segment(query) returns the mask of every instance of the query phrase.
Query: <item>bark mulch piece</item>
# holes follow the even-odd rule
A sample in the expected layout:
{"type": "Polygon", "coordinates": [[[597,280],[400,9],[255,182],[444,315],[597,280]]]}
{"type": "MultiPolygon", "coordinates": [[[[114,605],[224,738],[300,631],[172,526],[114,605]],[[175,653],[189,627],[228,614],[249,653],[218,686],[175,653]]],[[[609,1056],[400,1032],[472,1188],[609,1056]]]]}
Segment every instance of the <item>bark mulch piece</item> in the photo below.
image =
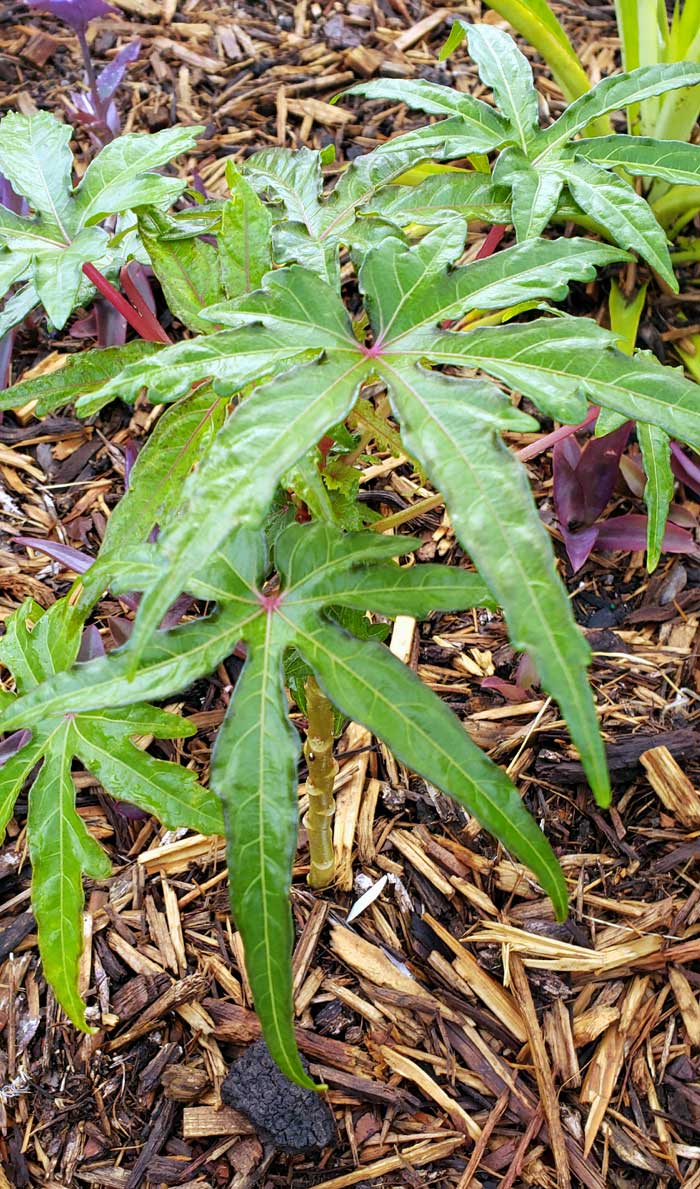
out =
{"type": "MultiPolygon", "coordinates": [[[[76,773],[79,811],[114,861],[112,879],[87,886],[82,984],[95,1034],[84,1037],[67,1025],[42,977],[30,900],[22,802],[0,855],[0,1187],[56,1186],[342,1189],[347,1186],[471,1186],[700,1187],[700,702],[697,695],[700,570],[684,561],[685,588],[665,602],[660,583],[678,584],[669,562],[650,583],[638,555],[595,554],[570,584],[573,607],[594,648],[592,675],[615,786],[614,809],[603,815],[594,807],[556,707],[536,690],[513,702],[481,685],[488,676],[513,684],[515,656],[500,617],[485,613],[397,621],[389,644],[455,709],[476,741],[510,772],[561,856],[573,899],[570,919],[560,926],[529,876],[464,813],[408,772],[362,728],[349,724],[338,745],[337,884],[321,896],[306,888],[306,842],[302,832],[292,897],[297,933],[294,961],[298,1043],[314,1079],[326,1083],[337,1136],[320,1154],[283,1154],[226,1098],[228,1068],[260,1038],[237,936],[229,915],[223,841],[165,831],[152,818],[126,819],[88,774],[76,773]]],[[[225,162],[269,145],[335,145],[339,163],[419,120],[401,107],[354,100],[330,107],[329,98],[356,79],[384,76],[433,79],[479,90],[464,52],[442,65],[437,58],[452,13],[479,18],[480,3],[435,5],[409,0],[242,3],[189,0],[117,0],[122,15],[91,24],[96,57],[104,63],[133,35],[141,39],[141,55],[120,95],[126,130],[159,129],[178,119],[207,126],[199,153],[183,166],[215,194],[223,191],[225,162]]],[[[87,423],[62,413],[37,422],[30,407],[0,422],[0,619],[29,595],[46,607],[67,591],[73,573],[14,536],[49,538],[94,556],[123,486],[125,448],[143,439],[159,412],[139,403],[133,411],[114,405],[87,423]]],[[[0,108],[62,110],[80,69],[71,31],[11,0],[0,17],[0,108]]],[[[232,675],[223,667],[177,703],[199,728],[196,738],[154,745],[204,774],[232,675]]],[[[612,7],[570,1],[560,11],[593,76],[617,67],[612,7]]],[[[375,450],[362,482],[373,506],[387,516],[430,495],[406,461],[375,450]]],[[[77,340],[36,331],[21,335],[15,371],[59,367],[77,340]]],[[[440,505],[408,525],[423,537],[420,559],[459,562],[461,556],[440,505]]],[[[121,639],[127,611],[108,595],[96,622],[107,641],[121,639]]],[[[540,458],[529,467],[544,519],[552,502],[550,465],[540,458]]],[[[562,97],[532,55],[545,108],[557,115],[562,97]]],[[[654,311],[668,342],[677,300],[654,311]]],[[[593,286],[574,297],[588,312],[600,298],[593,286]]]]}

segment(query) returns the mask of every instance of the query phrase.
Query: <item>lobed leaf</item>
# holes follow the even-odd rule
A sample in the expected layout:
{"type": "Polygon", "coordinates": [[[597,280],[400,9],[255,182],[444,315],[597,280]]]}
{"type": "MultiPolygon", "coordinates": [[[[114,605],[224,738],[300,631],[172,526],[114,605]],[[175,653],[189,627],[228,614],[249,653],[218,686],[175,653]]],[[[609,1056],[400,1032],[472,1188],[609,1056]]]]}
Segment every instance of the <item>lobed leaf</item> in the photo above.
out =
{"type": "Polygon", "coordinates": [[[59,330],[64,326],[77,302],[83,278],[82,267],[83,263],[100,259],[105,253],[109,237],[104,229],[92,226],[81,231],[71,243],[60,250],[38,256],[35,262],[34,279],[38,296],[51,323],[59,330]]]}
{"type": "Polygon", "coordinates": [[[377,215],[404,228],[412,223],[423,227],[442,226],[447,218],[458,216],[467,221],[481,221],[491,223],[507,223],[511,217],[510,195],[507,187],[497,185],[485,174],[462,171],[446,175],[427,176],[418,186],[394,185],[382,190],[366,205],[362,214],[377,215]]]}
{"type": "Polygon", "coordinates": [[[217,832],[224,826],[215,799],[197,783],[194,773],[176,764],[153,758],[133,744],[132,737],[147,734],[170,738],[192,735],[193,727],[177,716],[147,705],[125,710],[95,709],[95,692],[85,674],[109,661],[107,657],[71,668],[80,644],[81,620],[70,600],[64,598],[45,611],[28,599],[8,620],[0,646],[0,660],[13,673],[19,695],[3,707],[2,730],[14,716],[31,725],[31,739],[0,768],[0,827],[3,831],[24,781],[30,780],[27,832],[33,871],[32,898],[44,970],[62,1007],[77,1026],[86,1029],[85,1013],[78,986],[78,967],[82,944],[82,873],[104,879],[112,870],[107,857],[89,833],[76,810],[71,768],[74,756],[99,778],[109,793],[155,813],[167,824],[217,832]],[[52,691],[72,686],[83,699],[84,712],[69,710],[64,696],[52,696],[52,691]]]}
{"type": "Polygon", "coordinates": [[[159,420],[140,453],[131,473],[129,488],[109,518],[102,545],[102,553],[114,552],[125,556],[134,545],[147,539],[155,525],[163,526],[174,513],[180,501],[183,482],[208,449],[226,417],[226,399],[213,393],[211,386],[203,385],[168,409],[159,420]]]}
{"type": "Polygon", "coordinates": [[[252,382],[308,356],[304,350],[284,343],[258,326],[241,331],[223,331],[179,342],[168,347],[157,347],[158,355],[152,359],[139,359],[98,387],[93,387],[76,401],[76,411],[82,416],[89,416],[114,399],[133,401],[143,389],[147,390],[152,403],[169,403],[188,394],[193,385],[206,381],[213,381],[215,393],[226,396],[235,394],[252,382]]]}
{"type": "Polygon", "coordinates": [[[592,401],[625,417],[655,424],[668,434],[700,448],[700,402],[697,385],[686,379],[679,370],[667,368],[642,351],[629,358],[615,349],[615,337],[589,319],[568,317],[537,319],[527,323],[436,336],[430,349],[431,360],[480,368],[527,395],[548,414],[570,424],[578,424],[587,412],[584,395],[592,401]]]}
{"type": "Polygon", "coordinates": [[[211,323],[201,318],[201,309],[223,299],[225,292],[219,273],[219,248],[198,238],[170,240],[161,233],[157,211],[140,214],[138,221],[139,233],[157,279],[161,285],[169,311],[189,329],[209,334],[213,329],[211,323]]]}
{"type": "MultiPolygon", "coordinates": [[[[226,176],[231,195],[223,207],[217,243],[222,280],[226,295],[230,298],[251,292],[261,286],[263,276],[272,268],[271,251],[272,216],[250,185],[231,162],[227,162],[226,176]]],[[[212,305],[215,301],[206,301],[205,305],[212,305]]]]}
{"type": "Polygon", "coordinates": [[[570,280],[588,280],[594,278],[596,266],[627,258],[621,250],[580,238],[554,241],[532,240],[446,272],[446,266],[460,255],[465,233],[464,223],[457,218],[432,231],[409,252],[400,240],[389,237],[365,259],[359,274],[359,281],[366,298],[376,336],[389,353],[412,355],[414,339],[421,355],[427,354],[434,328],[445,319],[457,317],[473,309],[486,310],[511,306],[533,297],[559,299],[566,297],[570,280]]]}
{"type": "Polygon", "coordinates": [[[82,873],[97,879],[107,878],[112,871],[109,859],[89,833],[75,809],[75,792],[71,775],[72,725],[64,720],[43,746],[44,762],[32,786],[27,819],[27,831],[32,867],[32,908],[36,921],[44,974],[65,1012],[77,1027],[87,1030],[84,1005],[78,989],[78,968],[83,945],[82,912],[84,901],[82,873]]]}
{"type": "Polygon", "coordinates": [[[610,236],[615,242],[638,253],[666,282],[674,292],[678,292],[678,283],[673,270],[665,233],[655,218],[646,200],[640,196],[625,182],[614,174],[591,162],[578,161],[561,167],[562,175],[572,196],[584,212],[592,217],[610,236]]]}

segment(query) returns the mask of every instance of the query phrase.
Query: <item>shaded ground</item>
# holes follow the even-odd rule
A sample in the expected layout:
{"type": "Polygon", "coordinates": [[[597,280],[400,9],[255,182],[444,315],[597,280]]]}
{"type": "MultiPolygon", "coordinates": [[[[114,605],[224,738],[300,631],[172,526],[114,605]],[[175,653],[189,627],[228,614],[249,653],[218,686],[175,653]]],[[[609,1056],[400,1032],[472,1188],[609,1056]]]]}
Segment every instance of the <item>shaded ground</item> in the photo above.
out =
{"type": "MultiPolygon", "coordinates": [[[[0,1186],[209,1186],[341,1189],[345,1186],[554,1186],[553,1145],[574,1186],[700,1186],[700,884],[700,799],[683,778],[700,787],[698,636],[700,566],[668,558],[650,582],[641,555],[597,554],[570,583],[576,613],[595,649],[592,674],[615,781],[615,809],[605,816],[595,810],[555,708],[535,691],[516,704],[480,686],[484,676],[513,680],[513,652],[500,619],[478,614],[397,625],[390,644],[463,717],[471,735],[511,772],[559,852],[571,883],[573,910],[561,927],[528,878],[471,820],[400,766],[360,728],[350,725],[339,744],[339,886],[323,896],[307,890],[303,834],[292,899],[298,930],[295,958],[299,1042],[313,1072],[329,1084],[338,1140],[319,1157],[279,1155],[232,1107],[220,1107],[219,1088],[231,1061],[258,1033],[228,907],[222,851],[216,840],[169,835],[150,819],[125,819],[87,774],[77,774],[80,812],[114,860],[113,880],[88,888],[84,984],[97,1032],[88,1039],[67,1026],[41,976],[30,904],[22,802],[0,857],[0,1162],[0,1186]],[[380,895],[347,927],[346,914],[360,892],[386,876],[380,895]]],[[[479,16],[479,3],[444,8],[401,0],[337,3],[199,4],[194,0],[121,0],[122,19],[94,23],[96,55],[105,60],[132,34],[143,47],[122,104],[127,129],[158,129],[176,119],[208,126],[195,166],[209,190],[221,190],[225,159],[268,145],[335,144],[340,160],[409,124],[405,111],[371,103],[330,107],[326,100],[354,79],[378,72],[475,85],[465,56],[437,64],[448,12],[479,16]]],[[[38,423],[27,410],[0,422],[0,617],[30,595],[46,606],[68,589],[72,574],[11,542],[16,534],[52,537],[95,554],[110,511],[123,491],[124,445],[144,438],[154,410],[114,405],[90,423],[59,415],[38,423]]],[[[0,17],[0,105],[27,111],[35,104],[58,111],[80,68],[71,33],[11,2],[0,17]]],[[[195,739],[151,745],[206,774],[209,750],[236,672],[231,664],[190,690],[181,709],[200,727],[195,739]]],[[[561,13],[592,74],[616,66],[610,7],[570,3],[561,13]]],[[[408,465],[376,451],[365,485],[385,514],[422,496],[408,465]]],[[[81,347],[79,340],[30,328],[19,343],[15,374],[81,347]]],[[[440,508],[419,522],[424,560],[459,558],[449,526],[440,508]]],[[[653,346],[681,319],[683,302],[649,311],[644,331],[653,346]]],[[[545,455],[529,468],[545,520],[551,520],[551,475],[545,455]]],[[[107,640],[118,637],[123,607],[106,598],[97,620],[107,640]]],[[[573,298],[578,312],[597,312],[605,294],[593,285],[573,298]]],[[[543,77],[540,90],[553,115],[561,108],[557,89],[543,77]]],[[[637,508],[621,491],[618,507],[637,508]]],[[[699,511],[686,492],[689,516],[699,511]]]]}

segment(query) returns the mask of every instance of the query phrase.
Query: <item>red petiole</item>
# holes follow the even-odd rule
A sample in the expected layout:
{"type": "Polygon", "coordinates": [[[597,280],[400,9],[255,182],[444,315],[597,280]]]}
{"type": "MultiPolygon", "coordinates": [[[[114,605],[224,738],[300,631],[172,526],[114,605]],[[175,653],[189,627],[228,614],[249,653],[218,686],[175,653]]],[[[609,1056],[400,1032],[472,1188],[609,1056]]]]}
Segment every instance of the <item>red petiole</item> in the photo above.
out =
{"type": "MultiPolygon", "coordinates": [[[[123,296],[92,263],[83,263],[82,270],[85,275],[112,306],[121,313],[131,327],[145,340],[167,344],[171,344],[171,340],[152,312],[138,294],[138,307],[123,296]]],[[[138,293],[134,286],[133,293],[138,293]]]]}

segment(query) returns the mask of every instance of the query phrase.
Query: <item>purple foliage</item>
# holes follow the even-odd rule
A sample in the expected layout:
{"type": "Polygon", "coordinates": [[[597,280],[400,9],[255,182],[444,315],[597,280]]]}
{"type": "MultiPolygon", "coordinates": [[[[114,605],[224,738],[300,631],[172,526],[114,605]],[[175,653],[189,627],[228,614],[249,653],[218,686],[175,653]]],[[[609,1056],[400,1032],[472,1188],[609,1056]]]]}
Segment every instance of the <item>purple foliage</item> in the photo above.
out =
{"type": "Polygon", "coordinates": [[[192,188],[206,200],[210,197],[204,183],[198,170],[195,169],[192,176],[192,188]]]}
{"type": "Polygon", "coordinates": [[[675,442],[671,442],[671,467],[674,474],[681,482],[696,494],[700,494],[700,466],[689,457],[675,442]]]}
{"type": "Polygon", "coordinates": [[[84,630],[82,637],[80,646],[77,657],[78,662],[87,662],[105,655],[105,648],[99,631],[95,625],[88,625],[84,630]]]}
{"type": "Polygon", "coordinates": [[[15,754],[28,743],[32,736],[32,732],[26,729],[22,729],[10,735],[0,743],[0,768],[15,754]]]}
{"type": "Polygon", "coordinates": [[[133,441],[129,440],[124,444],[124,479],[125,491],[128,491],[130,482],[131,472],[138,456],[139,451],[137,445],[133,441]]]}
{"type": "Polygon", "coordinates": [[[30,537],[19,536],[13,538],[15,543],[27,546],[44,553],[56,561],[77,573],[85,573],[93,563],[94,559],[82,551],[55,541],[30,537]]]}
{"type": "Polygon", "coordinates": [[[111,634],[114,645],[116,648],[120,647],[128,641],[133,627],[132,621],[120,616],[109,616],[106,622],[111,634]]]}
{"type": "Polygon", "coordinates": [[[27,0],[28,6],[34,9],[47,12],[66,23],[77,32],[86,30],[88,23],[93,19],[110,14],[119,14],[119,10],[108,4],[103,0],[27,0]]]}
{"type": "Polygon", "coordinates": [[[112,98],[122,81],[128,66],[138,59],[141,44],[140,39],[136,38],[121,49],[112,60],[98,75],[96,80],[97,92],[101,101],[106,102],[112,98]]]}
{"type": "Polygon", "coordinates": [[[0,390],[4,390],[9,386],[11,373],[11,362],[15,339],[15,333],[13,329],[0,338],[0,390]]]}
{"type": "Polygon", "coordinates": [[[82,339],[89,338],[95,338],[99,347],[123,346],[126,341],[127,323],[123,316],[108,302],[101,298],[97,298],[88,314],[72,324],[69,333],[71,337],[82,339]]]}
{"type": "MultiPolygon", "coordinates": [[[[598,526],[597,549],[636,551],[646,549],[648,517],[640,514],[628,514],[610,519],[598,526]]],[[[669,521],[663,538],[662,551],[670,553],[683,553],[700,558],[700,549],[690,532],[669,521]]]]}
{"type": "Polygon", "coordinates": [[[121,122],[113,97],[125,74],[127,67],[138,59],[141,44],[138,38],[122,48],[111,62],[96,76],[86,61],[86,66],[90,88],[88,92],[71,92],[69,97],[76,120],[88,128],[97,127],[107,128],[112,138],[118,136],[121,130],[121,122]]]}
{"type": "Polygon", "coordinates": [[[584,502],[583,524],[592,524],[604,511],[613,494],[618,475],[620,458],[627,444],[633,424],[628,422],[617,430],[601,437],[591,437],[581,452],[580,460],[576,470],[578,480],[583,490],[584,502]]]}
{"type": "Polygon", "coordinates": [[[25,215],[29,209],[27,201],[24,197],[17,195],[10,183],[4,175],[0,174],[0,204],[17,215],[25,215]]]}
{"type": "Polygon", "coordinates": [[[481,685],[481,690],[491,690],[501,695],[507,702],[514,703],[522,703],[528,701],[530,696],[528,692],[522,687],[514,683],[509,682],[496,676],[492,676],[482,680],[481,685]]]}
{"type": "Polygon", "coordinates": [[[595,523],[611,499],[619,470],[621,456],[631,432],[631,423],[627,423],[615,431],[599,438],[591,437],[582,449],[574,436],[568,436],[556,442],[553,451],[553,495],[555,508],[569,558],[574,572],[584,564],[599,537],[599,527],[595,523]]]}

